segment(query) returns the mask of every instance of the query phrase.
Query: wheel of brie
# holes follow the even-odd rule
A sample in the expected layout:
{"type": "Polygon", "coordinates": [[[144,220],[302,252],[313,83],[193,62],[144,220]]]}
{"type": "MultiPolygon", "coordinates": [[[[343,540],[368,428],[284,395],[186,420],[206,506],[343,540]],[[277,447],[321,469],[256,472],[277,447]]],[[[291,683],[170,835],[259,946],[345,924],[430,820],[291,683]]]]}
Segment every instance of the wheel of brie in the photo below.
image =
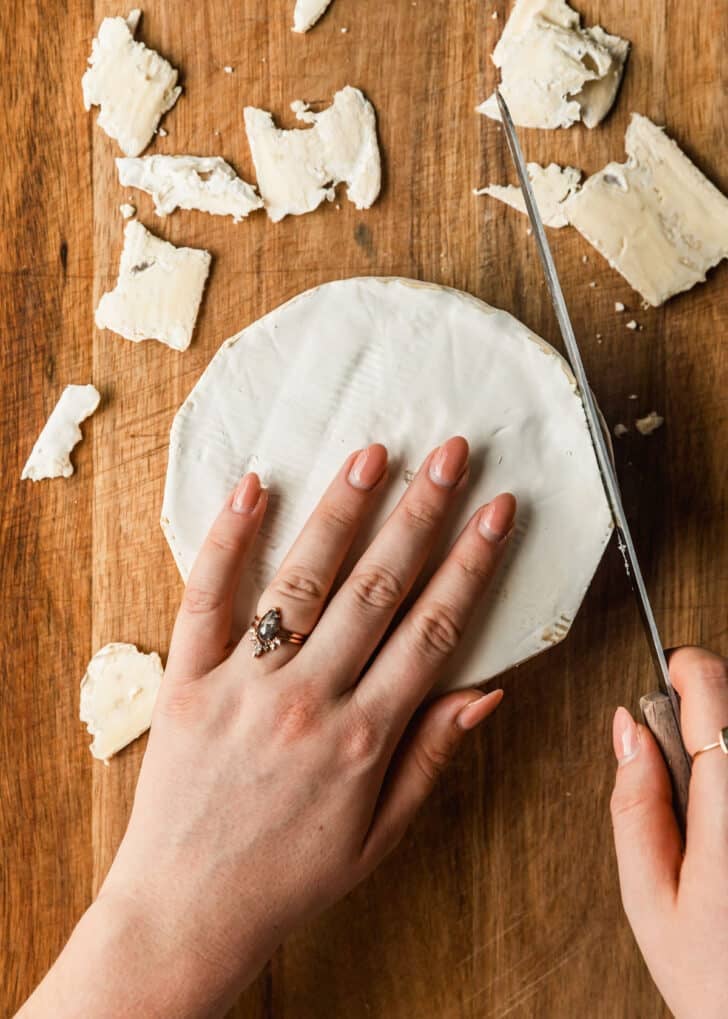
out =
{"type": "Polygon", "coordinates": [[[400,497],[427,452],[452,434],[465,434],[471,445],[471,480],[432,559],[432,567],[476,508],[503,490],[513,491],[519,501],[516,531],[494,585],[479,607],[441,688],[477,685],[565,638],[610,537],[613,526],[571,369],[559,353],[510,315],[458,291],[398,278],[356,278],[326,284],[297,296],[224,343],[177,414],[173,427],[161,524],[184,579],[203,540],[230,491],[246,470],[256,469],[271,492],[270,508],[254,556],[238,594],[235,617],[239,635],[250,625],[257,600],[330,480],[351,451],[379,440],[389,449],[391,473],[378,509],[350,558],[360,554],[400,497]]]}

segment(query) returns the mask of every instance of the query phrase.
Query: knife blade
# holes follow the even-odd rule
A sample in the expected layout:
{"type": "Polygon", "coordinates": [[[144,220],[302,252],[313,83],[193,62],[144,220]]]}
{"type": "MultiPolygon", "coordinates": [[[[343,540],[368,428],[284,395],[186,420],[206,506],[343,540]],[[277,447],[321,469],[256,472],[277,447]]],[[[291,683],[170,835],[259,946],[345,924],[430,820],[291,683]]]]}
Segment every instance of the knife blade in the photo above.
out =
{"type": "Polygon", "coordinates": [[[578,388],[607,499],[612,513],[618,540],[618,547],[634,591],[658,680],[659,688],[667,697],[679,742],[678,757],[682,754],[684,758],[678,766],[686,766],[689,777],[690,759],[682,741],[679,702],[670,677],[667,660],[621,498],[619,483],[601,426],[595,401],[591,391],[558,276],[511,115],[500,91],[496,90],[496,97],[509,149],[514,162],[557,320],[578,388]]]}

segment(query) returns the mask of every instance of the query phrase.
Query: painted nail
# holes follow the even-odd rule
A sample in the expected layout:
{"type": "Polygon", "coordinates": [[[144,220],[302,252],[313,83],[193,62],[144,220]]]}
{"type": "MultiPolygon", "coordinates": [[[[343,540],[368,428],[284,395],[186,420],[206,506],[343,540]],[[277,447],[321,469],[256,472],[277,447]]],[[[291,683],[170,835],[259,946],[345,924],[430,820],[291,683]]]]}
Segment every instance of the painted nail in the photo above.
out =
{"type": "Polygon", "coordinates": [[[511,493],[504,493],[497,496],[481,511],[478,526],[480,534],[488,541],[493,544],[501,544],[509,535],[513,527],[516,509],[516,499],[511,493]]]}
{"type": "Polygon", "coordinates": [[[455,721],[457,726],[466,731],[472,730],[491,714],[500,703],[504,694],[503,689],[496,689],[485,694],[467,704],[457,715],[455,721]]]}
{"type": "Polygon", "coordinates": [[[256,507],[260,498],[261,486],[258,475],[254,473],[247,473],[239,483],[235,491],[232,502],[232,510],[237,514],[251,514],[256,507]]]}
{"type": "Polygon", "coordinates": [[[446,442],[436,451],[431,460],[429,470],[429,475],[432,481],[442,488],[454,488],[463,474],[468,464],[469,451],[468,442],[463,438],[458,436],[450,439],[446,442]]]}
{"type": "Polygon", "coordinates": [[[354,461],[349,471],[347,480],[353,487],[363,490],[372,490],[382,477],[386,468],[387,460],[387,449],[380,444],[373,444],[360,452],[354,461]]]}
{"type": "Polygon", "coordinates": [[[640,747],[639,731],[628,710],[620,706],[615,713],[613,724],[613,749],[620,767],[632,761],[636,756],[640,747]]]}

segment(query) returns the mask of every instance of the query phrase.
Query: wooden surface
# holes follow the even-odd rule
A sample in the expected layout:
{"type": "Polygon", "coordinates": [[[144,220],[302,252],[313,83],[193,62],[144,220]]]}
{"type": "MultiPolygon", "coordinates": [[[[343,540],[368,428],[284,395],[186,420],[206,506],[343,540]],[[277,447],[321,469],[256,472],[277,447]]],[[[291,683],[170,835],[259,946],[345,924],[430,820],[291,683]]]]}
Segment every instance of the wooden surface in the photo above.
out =
{"type": "MultiPolygon", "coordinates": [[[[215,260],[192,348],[180,355],[154,342],[136,345],[93,328],[93,307],[115,278],[123,230],[113,159],[118,150],[83,110],[79,80],[100,17],[127,11],[107,1],[29,2],[2,6],[2,179],[0,183],[0,410],[4,498],[0,518],[2,898],[1,1011],[10,1015],[46,970],[106,871],[125,824],[144,743],[140,741],[106,767],[92,760],[78,715],[78,682],[91,652],[108,641],[131,641],[164,654],[181,585],[158,524],[172,415],[223,339],[299,291],[326,280],[357,274],[396,274],[447,283],[507,309],[554,343],[558,335],[524,217],[470,191],[483,183],[515,179],[498,127],[472,111],[496,81],[489,56],[509,8],[500,0],[335,0],[326,18],[305,38],[290,33],[292,0],[145,3],[141,37],[181,68],[185,93],[163,123],[169,134],[148,151],[225,155],[248,180],[255,179],[241,119],[243,104],[263,105],[292,127],[291,99],[326,100],[346,82],[361,87],[377,108],[385,171],[381,200],[362,214],[346,201],[273,226],[262,213],[241,224],[192,212],[157,220],[148,197],[134,194],[142,222],[173,242],[206,246],[215,260]],[[73,479],[32,485],[18,478],[34,439],[65,383],[93,381],[103,394],[103,407],[86,427],[73,479]]],[[[661,1018],[665,1013],[621,914],[607,812],[614,766],[608,734],[613,707],[637,702],[654,682],[632,599],[614,548],[608,551],[567,642],[503,679],[507,698],[486,731],[473,739],[395,855],[369,882],[285,945],[233,1013],[246,1019],[481,1019],[661,1018]]],[[[662,310],[643,312],[636,295],[573,230],[550,234],[592,383],[610,426],[656,409],[666,417],[665,427],[647,439],[632,432],[615,444],[619,470],[665,642],[703,642],[726,650],[727,511],[728,265],[662,310]],[[623,327],[632,316],[644,327],[635,334],[623,327]],[[613,301],[624,301],[630,312],[616,316],[613,301]]],[[[609,120],[595,131],[522,132],[527,158],[574,164],[590,172],[621,154],[629,112],[636,109],[661,123],[721,188],[727,192],[728,11],[724,0],[579,1],[580,12],[634,42],[621,95],[609,120]]]]}

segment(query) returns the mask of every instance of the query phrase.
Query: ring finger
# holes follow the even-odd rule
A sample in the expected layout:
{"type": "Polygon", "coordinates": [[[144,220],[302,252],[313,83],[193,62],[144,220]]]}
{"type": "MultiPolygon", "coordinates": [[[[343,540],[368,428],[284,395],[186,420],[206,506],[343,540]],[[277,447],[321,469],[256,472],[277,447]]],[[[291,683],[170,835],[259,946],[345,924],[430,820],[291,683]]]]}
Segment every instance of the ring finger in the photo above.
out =
{"type": "MultiPolygon", "coordinates": [[[[287,630],[306,635],[312,630],[322,611],[343,561],[372,503],[374,491],[385,474],[388,453],[381,444],[373,444],[365,449],[351,454],[317,506],[274,577],[259,599],[256,613],[259,618],[272,609],[280,609],[280,625],[287,630]]],[[[300,645],[284,642],[271,654],[262,654],[258,665],[266,671],[278,668],[292,658],[300,645]]],[[[244,653],[251,653],[250,645],[245,640],[244,653]]]]}

